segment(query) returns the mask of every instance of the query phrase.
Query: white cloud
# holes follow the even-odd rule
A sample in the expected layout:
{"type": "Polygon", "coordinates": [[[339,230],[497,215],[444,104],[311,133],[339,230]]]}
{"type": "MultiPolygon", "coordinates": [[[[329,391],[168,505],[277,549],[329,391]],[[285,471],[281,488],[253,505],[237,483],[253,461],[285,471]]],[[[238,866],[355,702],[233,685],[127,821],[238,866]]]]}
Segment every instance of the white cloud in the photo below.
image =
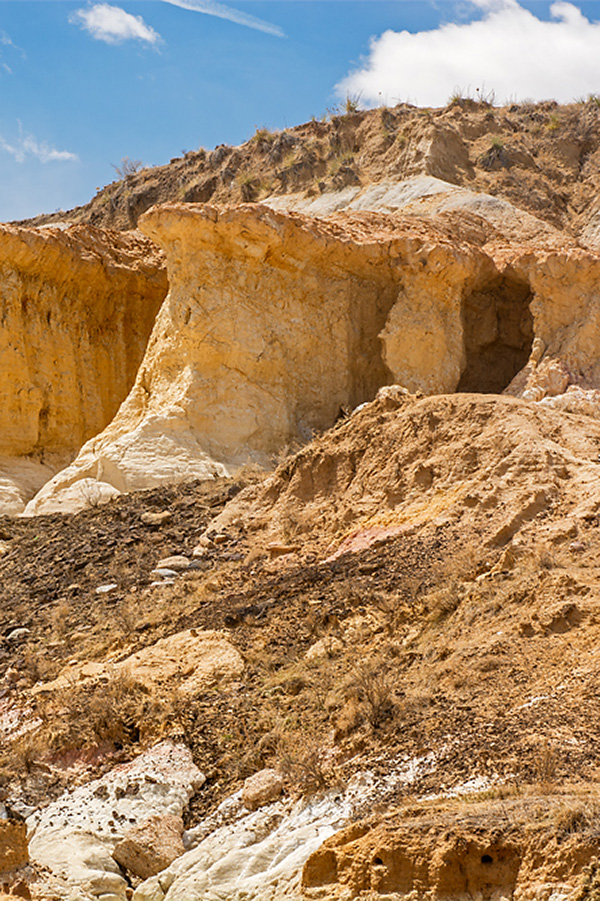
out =
{"type": "Polygon", "coordinates": [[[276,36],[281,37],[286,36],[281,28],[263,20],[230,7],[215,0],[163,0],[181,8],[214,16],[276,36]]]}
{"type": "MultiPolygon", "coordinates": [[[[0,47],[8,48],[17,52],[22,58],[26,58],[24,51],[14,43],[7,33],[4,30],[0,29],[0,47]]],[[[5,62],[1,57],[0,59],[0,69],[8,74],[13,74],[13,71],[9,64],[5,62]]]]}
{"type": "Polygon", "coordinates": [[[542,21],[515,0],[475,0],[473,5],[484,11],[482,19],[468,23],[440,25],[436,30],[414,33],[389,31],[371,39],[370,51],[358,70],[351,73],[335,87],[340,96],[359,95],[368,104],[391,103],[406,100],[426,106],[444,105],[455,90],[468,91],[474,96],[477,87],[494,92],[498,101],[513,99],[555,99],[563,103],[600,90],[600,24],[589,21],[573,3],[558,0],[549,8],[553,21],[542,21]]]}
{"type": "Polygon", "coordinates": [[[0,149],[10,154],[17,162],[22,163],[29,157],[33,157],[44,163],[55,161],[78,161],[78,156],[72,152],[66,151],[60,151],[50,146],[45,142],[39,142],[31,135],[27,135],[23,134],[21,123],[19,121],[19,136],[17,140],[11,143],[0,134],[0,149]]]}
{"type": "Polygon", "coordinates": [[[88,8],[76,10],[69,17],[69,21],[74,24],[78,24],[96,39],[112,44],[117,44],[132,39],[155,45],[161,40],[160,35],[144,22],[142,17],[131,15],[119,7],[113,6],[107,3],[98,3],[88,8]]]}

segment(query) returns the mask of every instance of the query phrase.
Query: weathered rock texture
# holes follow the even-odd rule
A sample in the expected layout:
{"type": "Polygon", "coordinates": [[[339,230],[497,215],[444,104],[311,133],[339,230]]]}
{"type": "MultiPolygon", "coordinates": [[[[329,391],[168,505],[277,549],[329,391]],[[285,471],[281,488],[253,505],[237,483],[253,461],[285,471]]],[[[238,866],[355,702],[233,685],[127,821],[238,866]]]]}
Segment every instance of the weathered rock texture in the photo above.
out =
{"type": "Polygon", "coordinates": [[[113,850],[113,857],[120,866],[139,878],[147,879],[159,873],[186,851],[182,841],[183,823],[180,817],[169,815],[155,815],[129,829],[113,850]]]}
{"type": "Polygon", "coordinates": [[[75,664],[66,668],[56,679],[39,685],[33,693],[67,690],[71,687],[107,681],[115,677],[124,676],[132,678],[150,690],[158,685],[173,684],[184,694],[201,691],[229,681],[242,674],[244,667],[243,659],[224,633],[191,629],[165,638],[115,663],[94,661],[79,665],[75,664]]]}
{"type": "Polygon", "coordinates": [[[58,494],[76,480],[92,477],[124,490],[225,472],[224,467],[256,459],[265,464],[284,447],[332,425],[341,410],[371,399],[380,385],[395,381],[429,392],[454,390],[464,364],[462,309],[464,297],[500,278],[490,258],[475,246],[451,240],[444,227],[382,215],[359,213],[324,221],[252,207],[227,210],[170,204],[145,215],[144,229],[166,248],[172,288],[159,316],[133,390],[110,427],[84,447],[75,464],[47,485],[28,511],[50,510],[58,494]]]}
{"type": "MultiPolygon", "coordinates": [[[[533,400],[563,393],[570,384],[593,390],[600,382],[595,348],[600,324],[585,311],[595,308],[600,264],[594,252],[582,250],[550,226],[517,211],[504,201],[444,190],[427,184],[405,186],[409,201],[403,214],[355,210],[321,219],[249,205],[233,209],[169,203],[144,215],[141,227],[165,249],[171,287],[157,321],[131,393],[108,428],[85,445],[74,464],[48,483],[27,509],[31,513],[73,508],[73,484],[95,478],[106,493],[225,474],[228,468],[253,460],[268,465],[280,450],[332,425],[340,412],[372,399],[380,386],[392,383],[429,394],[459,391],[523,394],[533,400]]],[[[401,202],[402,190],[389,187],[364,202],[385,207],[401,202]]],[[[75,506],[86,505],[82,491],[75,506]]]]}
{"type": "Polygon", "coordinates": [[[462,822],[459,816],[452,817],[439,812],[435,818],[423,816],[410,822],[390,817],[386,823],[373,828],[367,822],[351,825],[326,841],[305,863],[302,877],[303,897],[333,900],[345,898],[364,899],[415,896],[435,899],[465,899],[470,897],[539,898],[551,891],[554,897],[569,897],[582,876],[584,868],[599,851],[598,837],[587,834],[563,834],[547,827],[519,822],[525,812],[513,803],[509,808],[516,821],[511,828],[504,830],[493,825],[492,811],[474,827],[462,822]]]}
{"type": "Polygon", "coordinates": [[[27,836],[27,828],[24,822],[7,819],[1,819],[0,824],[0,875],[16,870],[26,865],[29,859],[27,836]]]}
{"type": "Polygon", "coordinates": [[[106,232],[85,226],[36,230],[2,226],[0,230],[0,449],[6,481],[0,495],[9,509],[22,503],[20,493],[31,494],[28,478],[34,483],[48,479],[48,471],[20,474],[23,467],[13,458],[28,457],[31,464],[72,456],[86,439],[100,430],[111,420],[133,382],[160,304],[166,292],[166,277],[162,255],[145,237],[106,232]],[[15,482],[12,495],[9,481],[15,482]]]}
{"type": "Polygon", "coordinates": [[[43,886],[39,897],[57,897],[79,901],[100,898],[104,901],[124,901],[127,897],[127,884],[118,865],[112,856],[113,849],[124,837],[132,823],[143,821],[154,815],[167,815],[179,817],[193,792],[204,780],[186,748],[167,741],[157,745],[129,763],[118,767],[101,778],[65,794],[28,820],[31,860],[49,874],[45,895],[43,886]]]}

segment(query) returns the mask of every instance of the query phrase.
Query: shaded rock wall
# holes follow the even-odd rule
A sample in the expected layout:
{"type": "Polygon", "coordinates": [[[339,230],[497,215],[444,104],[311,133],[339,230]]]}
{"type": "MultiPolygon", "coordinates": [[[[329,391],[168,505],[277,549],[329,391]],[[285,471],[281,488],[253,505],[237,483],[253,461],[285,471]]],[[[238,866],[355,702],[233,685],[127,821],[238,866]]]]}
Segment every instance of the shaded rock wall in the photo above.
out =
{"type": "Polygon", "coordinates": [[[88,227],[29,229],[0,226],[0,513],[17,513],[44,483],[76,453],[85,440],[102,429],[111,420],[134,381],[153,324],[168,287],[162,254],[146,237],[107,232],[88,227]]]}
{"type": "Polygon", "coordinates": [[[18,456],[41,451],[72,453],[110,421],[133,382],[157,312],[166,292],[166,277],[160,252],[145,238],[103,232],[89,227],[77,226],[64,231],[57,229],[33,230],[2,226],[0,230],[0,454],[18,456]]]}

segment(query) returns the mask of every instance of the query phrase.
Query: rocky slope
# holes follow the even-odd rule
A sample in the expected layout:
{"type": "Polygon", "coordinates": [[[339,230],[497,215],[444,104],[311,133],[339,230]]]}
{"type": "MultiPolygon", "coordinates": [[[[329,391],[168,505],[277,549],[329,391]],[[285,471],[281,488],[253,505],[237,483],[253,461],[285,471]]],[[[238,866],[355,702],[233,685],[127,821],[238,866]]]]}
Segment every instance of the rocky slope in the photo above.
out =
{"type": "Polygon", "coordinates": [[[301,192],[313,197],[329,192],[393,179],[398,182],[423,174],[482,193],[494,194],[587,242],[597,241],[599,207],[597,198],[600,175],[599,106],[596,97],[585,102],[562,107],[553,102],[517,104],[501,108],[470,100],[456,100],[443,109],[421,109],[406,104],[364,112],[331,115],[279,133],[261,127],[249,141],[237,148],[221,145],[212,151],[192,151],[164,166],[134,172],[103,188],[88,205],[63,213],[40,217],[26,224],[66,221],[129,229],[135,226],[141,214],[153,205],[167,201],[236,203],[301,192]]]}
{"type": "Polygon", "coordinates": [[[591,901],[599,894],[600,821],[598,668],[600,464],[599,265],[594,226],[598,107],[594,101],[565,109],[545,103],[498,110],[465,101],[435,112],[404,107],[335,117],[274,136],[261,132],[246,146],[190,156],[161,170],[132,175],[71,217],[142,228],[149,238],[78,225],[64,229],[4,227],[2,285],[5,439],[22,498],[61,459],[77,458],[44,486],[23,516],[0,518],[0,868],[3,897],[82,901],[345,901],[469,901],[591,901]],[[193,175],[198,191],[140,213],[193,175]],[[254,199],[262,192],[266,203],[221,206],[188,201],[254,199]]]}

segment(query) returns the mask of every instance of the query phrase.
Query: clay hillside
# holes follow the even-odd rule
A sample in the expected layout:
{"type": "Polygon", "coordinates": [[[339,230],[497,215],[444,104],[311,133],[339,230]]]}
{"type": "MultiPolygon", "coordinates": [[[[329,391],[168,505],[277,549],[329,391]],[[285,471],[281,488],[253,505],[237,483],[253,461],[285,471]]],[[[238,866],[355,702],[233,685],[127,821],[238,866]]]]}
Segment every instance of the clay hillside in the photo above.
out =
{"type": "Polygon", "coordinates": [[[598,901],[600,892],[600,105],[594,98],[575,105],[524,104],[501,108],[460,98],[441,111],[410,107],[341,113],[275,134],[261,128],[244,146],[192,152],[166,166],[138,171],[132,163],[84,208],[0,227],[0,897],[64,901],[501,901],[598,901]]]}

